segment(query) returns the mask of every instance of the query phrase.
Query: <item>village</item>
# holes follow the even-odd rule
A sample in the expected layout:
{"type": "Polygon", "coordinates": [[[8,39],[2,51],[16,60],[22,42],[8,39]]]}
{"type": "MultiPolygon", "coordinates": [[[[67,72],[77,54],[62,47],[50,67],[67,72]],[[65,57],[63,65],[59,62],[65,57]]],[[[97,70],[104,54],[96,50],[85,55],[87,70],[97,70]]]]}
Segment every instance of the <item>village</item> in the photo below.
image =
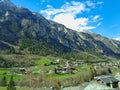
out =
{"type": "MultiPolygon", "coordinates": [[[[54,68],[50,69],[45,71],[44,72],[44,73],[53,74],[74,74],[76,72],[79,67],[86,65],[92,66],[92,69],[93,67],[96,71],[100,69],[105,69],[103,70],[107,69],[112,70],[110,71],[117,69],[115,70],[119,69],[120,65],[120,61],[114,62],[105,62],[91,63],[93,64],[89,63],[85,63],[80,61],[71,61],[67,60],[69,61],[63,61],[58,59],[56,60],[52,60],[48,62],[44,63],[43,63],[41,67],[37,67],[39,68],[38,73],[39,73],[43,72],[43,71],[42,69],[46,67],[54,66],[54,68]]],[[[34,73],[34,71],[33,71],[28,68],[23,67],[19,67],[21,68],[17,68],[10,71],[12,72],[9,73],[14,74],[18,73],[21,74],[25,74],[34,73]]]]}
{"type": "MultiPolygon", "coordinates": [[[[84,89],[82,90],[88,90],[84,88],[88,88],[89,84],[90,86],[92,81],[93,87],[95,83],[96,84],[95,86],[97,85],[98,87],[102,85],[107,88],[118,90],[120,87],[120,71],[119,69],[120,65],[120,61],[112,62],[101,62],[95,63],[89,64],[91,63],[86,63],[78,61],[64,61],[59,59],[55,60],[51,60],[48,62],[42,63],[42,64],[39,68],[37,72],[38,74],[40,73],[44,74],[53,75],[55,74],[63,76],[67,74],[74,75],[80,71],[78,70],[82,68],[81,67],[85,66],[89,66],[89,70],[91,67],[94,71],[95,69],[95,74],[93,80],[91,80],[91,81],[87,83],[87,86],[83,84],[84,89]]],[[[20,68],[11,70],[10,74],[17,74],[28,75],[33,74],[33,75],[35,74],[34,70],[23,67],[20,68]]],[[[66,88],[65,90],[67,90],[66,88]]]]}

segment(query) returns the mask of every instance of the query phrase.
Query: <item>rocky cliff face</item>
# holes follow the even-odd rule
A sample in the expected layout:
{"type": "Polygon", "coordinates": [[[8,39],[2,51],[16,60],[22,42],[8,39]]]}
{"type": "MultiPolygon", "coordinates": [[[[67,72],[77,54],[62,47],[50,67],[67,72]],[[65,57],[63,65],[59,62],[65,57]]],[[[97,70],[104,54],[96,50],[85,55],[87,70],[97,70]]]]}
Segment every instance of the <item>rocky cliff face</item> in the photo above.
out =
{"type": "Polygon", "coordinates": [[[65,53],[66,52],[81,52],[79,51],[89,52],[94,54],[95,53],[111,56],[111,55],[114,56],[119,57],[120,49],[120,42],[110,39],[101,36],[93,33],[85,32],[77,32],[67,28],[65,26],[52,21],[47,20],[39,14],[37,13],[32,12],[25,8],[19,7],[17,7],[14,5],[8,0],[0,0],[0,8],[2,8],[0,11],[0,50],[8,50],[12,47],[13,49],[17,49],[16,48],[23,52],[25,51],[33,53],[37,51],[37,53],[36,54],[42,51],[43,50],[50,51],[58,53],[59,52],[65,53]]]}

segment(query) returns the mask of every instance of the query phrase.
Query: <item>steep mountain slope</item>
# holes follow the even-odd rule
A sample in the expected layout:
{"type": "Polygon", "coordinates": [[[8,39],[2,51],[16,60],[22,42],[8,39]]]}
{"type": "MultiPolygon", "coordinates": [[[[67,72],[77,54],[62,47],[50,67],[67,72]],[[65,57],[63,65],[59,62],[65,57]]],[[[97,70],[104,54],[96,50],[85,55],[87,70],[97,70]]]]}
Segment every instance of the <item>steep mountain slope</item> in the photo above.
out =
{"type": "Polygon", "coordinates": [[[74,31],[65,27],[65,26],[52,21],[47,20],[39,14],[37,13],[32,12],[25,8],[19,7],[17,7],[14,5],[8,0],[0,0],[0,8],[2,8],[0,11],[0,50],[3,51],[3,50],[8,52],[9,50],[9,53],[22,53],[42,54],[47,52],[47,54],[54,53],[76,52],[80,52],[81,51],[85,52],[89,52],[92,54],[98,54],[111,56],[120,57],[120,42],[118,41],[112,40],[105,37],[103,37],[99,35],[91,33],[79,32],[74,31]]]}

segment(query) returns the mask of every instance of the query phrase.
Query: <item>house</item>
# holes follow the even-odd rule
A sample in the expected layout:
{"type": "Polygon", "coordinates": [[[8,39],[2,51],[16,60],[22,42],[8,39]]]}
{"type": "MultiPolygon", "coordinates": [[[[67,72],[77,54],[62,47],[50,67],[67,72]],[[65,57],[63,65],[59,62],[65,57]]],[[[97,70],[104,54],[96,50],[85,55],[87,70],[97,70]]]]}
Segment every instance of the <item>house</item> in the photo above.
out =
{"type": "Polygon", "coordinates": [[[49,70],[49,74],[55,74],[55,70],[49,70]]]}
{"type": "Polygon", "coordinates": [[[19,71],[23,74],[27,73],[26,72],[26,69],[24,68],[19,68],[19,71]]]}
{"type": "Polygon", "coordinates": [[[114,88],[108,87],[106,85],[97,83],[93,81],[92,81],[87,84],[82,86],[85,88],[81,89],[78,90],[119,90],[114,88]]]}
{"type": "Polygon", "coordinates": [[[115,78],[111,76],[97,76],[99,77],[94,77],[94,79],[96,79],[99,84],[103,84],[112,88],[118,88],[118,86],[119,80],[118,80],[115,78]]]}

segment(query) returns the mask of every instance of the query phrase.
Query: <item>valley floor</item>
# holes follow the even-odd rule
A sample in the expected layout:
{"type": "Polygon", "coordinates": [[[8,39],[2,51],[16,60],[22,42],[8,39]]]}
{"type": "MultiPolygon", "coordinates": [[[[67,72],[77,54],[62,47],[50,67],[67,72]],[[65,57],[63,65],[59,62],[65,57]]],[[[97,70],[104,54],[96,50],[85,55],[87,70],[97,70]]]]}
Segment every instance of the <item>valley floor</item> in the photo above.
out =
{"type": "MultiPolygon", "coordinates": [[[[64,86],[65,87],[60,90],[100,90],[101,88],[104,89],[106,88],[110,90],[118,90],[116,89],[110,88],[103,85],[103,86],[97,83],[98,82],[93,82],[93,79],[95,75],[104,75],[109,73],[113,73],[111,74],[120,81],[120,75],[115,73],[120,72],[120,61],[114,62],[108,62],[90,63],[84,63],[78,60],[79,61],[61,60],[52,58],[48,58],[42,57],[43,58],[33,60],[32,65],[33,66],[27,67],[18,67],[4,68],[0,68],[0,84],[3,77],[6,77],[8,83],[10,81],[10,77],[13,76],[15,81],[17,85],[15,85],[20,87],[17,87],[17,90],[32,90],[34,89],[32,88],[21,88],[24,87],[38,87],[33,90],[48,90],[50,89],[49,87],[53,86],[57,88],[59,88],[62,86],[64,86]],[[39,88],[45,86],[47,88],[39,88]],[[89,83],[84,83],[87,82],[89,83]],[[117,75],[119,76],[116,76],[117,75]],[[71,87],[72,86],[74,87],[71,87]],[[90,89],[91,88],[93,89],[90,89]]],[[[0,87],[0,90],[7,90],[6,87],[0,87]]],[[[24,62],[19,62],[22,63],[24,62]]]]}

